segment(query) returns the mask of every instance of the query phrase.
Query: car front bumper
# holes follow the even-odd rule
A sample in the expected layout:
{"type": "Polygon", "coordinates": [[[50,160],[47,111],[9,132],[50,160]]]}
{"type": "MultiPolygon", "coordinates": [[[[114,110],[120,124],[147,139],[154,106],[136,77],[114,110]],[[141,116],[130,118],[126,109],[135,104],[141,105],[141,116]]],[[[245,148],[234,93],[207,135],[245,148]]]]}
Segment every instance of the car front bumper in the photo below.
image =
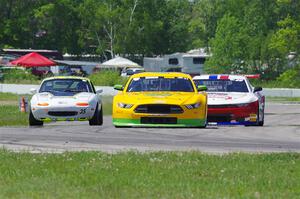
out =
{"type": "Polygon", "coordinates": [[[253,125],[257,123],[258,121],[258,105],[252,104],[254,105],[242,107],[222,107],[208,106],[208,113],[207,117],[208,123],[215,123],[219,125],[253,125]]]}
{"type": "Polygon", "coordinates": [[[195,109],[189,109],[183,108],[183,113],[177,114],[164,114],[142,113],[138,113],[134,112],[134,108],[127,109],[121,108],[114,106],[113,111],[113,125],[118,126],[130,126],[153,127],[202,127],[206,126],[206,107],[203,107],[195,109]]]}
{"type": "Polygon", "coordinates": [[[87,107],[31,107],[32,115],[33,113],[34,118],[38,120],[47,122],[50,121],[75,121],[75,120],[79,121],[83,121],[91,119],[93,117],[95,110],[95,108],[87,107]]]}

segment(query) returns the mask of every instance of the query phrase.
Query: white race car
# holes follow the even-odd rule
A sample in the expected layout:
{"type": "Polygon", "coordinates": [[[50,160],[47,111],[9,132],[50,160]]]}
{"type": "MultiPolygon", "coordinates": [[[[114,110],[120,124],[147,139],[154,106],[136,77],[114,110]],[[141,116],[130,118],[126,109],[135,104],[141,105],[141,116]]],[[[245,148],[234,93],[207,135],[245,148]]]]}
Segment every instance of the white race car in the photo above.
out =
{"type": "Polygon", "coordinates": [[[29,126],[39,126],[43,125],[43,122],[50,121],[72,121],[77,120],[81,121],[88,120],[90,125],[102,125],[103,121],[103,116],[101,99],[99,94],[102,90],[96,92],[94,87],[90,80],[82,77],[65,76],[63,77],[55,77],[47,78],[43,80],[40,87],[37,93],[37,89],[32,89],[31,92],[35,93],[31,99],[30,103],[29,126]]]}
{"type": "Polygon", "coordinates": [[[261,87],[252,87],[248,79],[249,78],[258,78],[258,75],[202,75],[196,76],[193,79],[196,85],[207,85],[208,103],[208,114],[207,119],[209,123],[216,123],[221,125],[225,125],[227,124],[232,125],[239,124],[249,126],[263,126],[264,122],[264,118],[265,96],[259,91],[263,91],[261,87]]]}

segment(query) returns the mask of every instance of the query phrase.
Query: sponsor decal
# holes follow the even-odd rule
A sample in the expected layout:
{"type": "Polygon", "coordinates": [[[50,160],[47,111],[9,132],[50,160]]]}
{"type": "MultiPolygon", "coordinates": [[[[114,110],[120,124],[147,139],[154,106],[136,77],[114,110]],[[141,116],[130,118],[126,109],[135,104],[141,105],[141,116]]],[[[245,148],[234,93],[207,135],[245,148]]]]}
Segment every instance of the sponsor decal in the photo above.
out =
{"type": "Polygon", "coordinates": [[[248,119],[252,122],[256,122],[257,120],[257,114],[250,114],[250,119],[248,119]]]}

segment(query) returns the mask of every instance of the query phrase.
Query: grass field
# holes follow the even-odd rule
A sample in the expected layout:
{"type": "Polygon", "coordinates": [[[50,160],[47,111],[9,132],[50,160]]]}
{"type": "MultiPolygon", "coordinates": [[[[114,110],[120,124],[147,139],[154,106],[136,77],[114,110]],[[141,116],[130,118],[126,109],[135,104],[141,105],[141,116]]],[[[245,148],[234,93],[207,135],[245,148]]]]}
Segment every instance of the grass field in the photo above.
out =
{"type": "Polygon", "coordinates": [[[300,154],[241,154],[211,155],[194,152],[169,152],[143,153],[130,152],[115,154],[109,154],[97,152],[85,152],[54,154],[40,154],[16,153],[0,150],[1,163],[0,168],[0,198],[131,198],[208,198],[299,198],[300,192],[300,154]]]}
{"type": "MultiPolygon", "coordinates": [[[[19,105],[18,105],[21,95],[19,95],[8,93],[0,93],[0,126],[24,126],[28,125],[28,113],[23,113],[19,111],[19,105]]],[[[102,97],[103,109],[103,114],[106,115],[111,115],[112,109],[112,96],[104,96],[102,97]]],[[[28,98],[26,99],[30,99],[31,95],[26,95],[24,96],[28,98]]]]}

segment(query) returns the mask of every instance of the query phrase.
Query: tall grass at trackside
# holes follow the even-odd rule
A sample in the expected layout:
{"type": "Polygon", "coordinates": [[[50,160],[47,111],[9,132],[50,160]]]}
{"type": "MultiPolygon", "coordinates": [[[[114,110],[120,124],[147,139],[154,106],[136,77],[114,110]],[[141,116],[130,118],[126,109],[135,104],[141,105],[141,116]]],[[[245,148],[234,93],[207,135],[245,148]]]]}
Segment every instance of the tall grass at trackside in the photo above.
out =
{"type": "Polygon", "coordinates": [[[43,154],[15,153],[0,149],[0,157],[1,161],[0,168],[0,198],[123,198],[137,199],[146,198],[163,198],[167,199],[182,198],[271,198],[299,198],[300,192],[300,154],[290,153],[268,154],[242,154],[238,153],[218,155],[203,154],[198,152],[155,152],[149,153],[127,152],[112,154],[97,152],[83,152],[56,154],[43,154]]]}
{"type": "Polygon", "coordinates": [[[129,79],[125,77],[121,77],[119,72],[114,70],[104,70],[97,73],[91,74],[88,78],[92,81],[94,85],[99,86],[113,86],[117,84],[121,84],[124,85],[127,81],[129,79]]]}

